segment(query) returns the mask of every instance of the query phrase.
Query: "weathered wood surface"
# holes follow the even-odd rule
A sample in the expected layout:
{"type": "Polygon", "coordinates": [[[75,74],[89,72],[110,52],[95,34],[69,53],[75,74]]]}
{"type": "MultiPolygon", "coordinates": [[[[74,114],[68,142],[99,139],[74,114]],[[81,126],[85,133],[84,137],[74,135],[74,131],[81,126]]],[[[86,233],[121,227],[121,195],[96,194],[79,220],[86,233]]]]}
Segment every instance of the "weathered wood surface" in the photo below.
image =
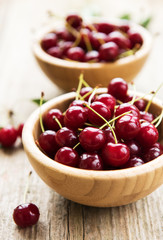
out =
{"type": "MultiPolygon", "coordinates": [[[[0,150],[0,239],[11,240],[21,240],[26,239],[35,240],[61,240],[68,239],[73,240],[112,240],[138,240],[142,239],[155,240],[159,240],[163,239],[163,186],[158,189],[147,197],[132,204],[126,206],[106,209],[88,207],[77,204],[67,200],[55,193],[45,185],[33,171],[31,178],[30,191],[27,196],[27,201],[32,202],[38,205],[41,213],[39,223],[32,228],[22,229],[17,228],[13,222],[12,217],[12,213],[14,208],[23,201],[23,195],[27,177],[31,167],[23,150],[21,145],[19,145],[10,150],[0,150]]],[[[163,32],[162,25],[163,17],[162,12],[163,8],[163,4],[162,0],[151,1],[149,0],[144,1],[124,0],[120,2],[107,0],[84,1],[64,0],[60,1],[48,0],[45,1],[41,0],[1,0],[0,3],[0,127],[8,124],[7,113],[11,108],[15,113],[13,120],[16,124],[25,120],[28,116],[36,107],[30,100],[30,99],[39,97],[42,90],[45,92],[46,98],[51,98],[63,92],[53,85],[43,74],[37,65],[31,53],[31,41],[35,30],[43,24],[47,22],[46,14],[47,10],[51,10],[63,15],[70,10],[81,10],[88,4],[100,4],[99,8],[105,15],[114,16],[122,15],[123,13],[130,12],[135,21],[139,21],[152,14],[153,18],[150,29],[154,37],[154,42],[152,51],[149,59],[143,70],[136,79],[137,90],[148,92],[156,89],[159,84],[163,81],[163,63],[162,59],[163,49],[163,32]]],[[[163,92],[161,89],[157,96],[163,100],[163,92]]]]}

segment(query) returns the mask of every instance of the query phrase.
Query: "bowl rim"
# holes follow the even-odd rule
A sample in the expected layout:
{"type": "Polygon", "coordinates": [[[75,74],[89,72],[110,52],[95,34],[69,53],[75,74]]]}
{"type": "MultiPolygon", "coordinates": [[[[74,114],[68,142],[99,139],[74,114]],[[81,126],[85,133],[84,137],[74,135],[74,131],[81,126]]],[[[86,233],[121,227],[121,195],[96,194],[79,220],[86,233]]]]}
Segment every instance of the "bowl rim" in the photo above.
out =
{"type": "MultiPolygon", "coordinates": [[[[22,136],[22,140],[24,148],[28,156],[28,154],[37,162],[52,170],[62,173],[66,175],[72,175],[77,178],[81,178],[90,179],[90,177],[96,179],[108,179],[112,180],[117,179],[121,179],[124,177],[131,178],[135,176],[143,175],[154,171],[163,166],[162,155],[155,159],[149,162],[139,166],[131,168],[114,170],[102,170],[98,171],[81,169],[64,165],[55,161],[51,159],[42,152],[38,147],[35,142],[33,131],[34,133],[34,128],[39,122],[40,108],[37,108],[29,117],[25,123],[23,130],[22,136]]],[[[63,94],[50,100],[41,106],[41,112],[43,113],[49,110],[49,109],[65,100],[71,99],[71,98],[75,97],[76,92],[71,92],[69,93],[63,94]]],[[[160,100],[154,97],[153,103],[157,105],[158,107],[162,106],[160,100]]],[[[101,89],[102,91],[107,89],[106,88],[99,88],[99,93],[101,89]]],[[[147,99],[149,98],[144,98],[147,99]]]]}
{"type": "MultiPolygon", "coordinates": [[[[151,48],[152,42],[152,37],[149,31],[143,27],[138,24],[134,23],[133,22],[120,19],[115,19],[111,22],[116,22],[117,21],[122,23],[127,22],[132,28],[134,30],[138,32],[142,35],[143,39],[143,44],[139,50],[133,55],[128,56],[117,60],[115,62],[97,63],[90,63],[73,61],[69,61],[50,56],[50,55],[45,52],[42,48],[40,43],[44,35],[48,33],[49,32],[54,31],[55,27],[55,24],[50,24],[43,28],[38,31],[35,36],[33,41],[32,48],[34,55],[41,60],[52,65],[54,65],[60,67],[64,67],[64,68],[85,70],[91,68],[91,69],[108,68],[115,68],[118,66],[122,66],[140,59],[144,56],[148,54],[151,48]]],[[[105,19],[104,20],[109,19],[107,18],[103,18],[99,20],[105,19]]]]}

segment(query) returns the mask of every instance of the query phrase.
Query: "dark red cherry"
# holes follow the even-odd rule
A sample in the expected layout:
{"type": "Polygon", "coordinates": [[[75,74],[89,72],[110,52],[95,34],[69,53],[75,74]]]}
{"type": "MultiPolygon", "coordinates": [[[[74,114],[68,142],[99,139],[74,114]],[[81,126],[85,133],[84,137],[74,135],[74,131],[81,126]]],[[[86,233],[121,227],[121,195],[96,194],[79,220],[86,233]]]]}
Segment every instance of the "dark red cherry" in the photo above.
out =
{"type": "Polygon", "coordinates": [[[48,129],[56,131],[61,128],[59,127],[58,123],[54,120],[54,116],[55,117],[58,119],[62,126],[63,126],[63,116],[62,112],[58,109],[52,109],[48,111],[43,117],[43,122],[45,129],[48,129]]]}
{"type": "Polygon", "coordinates": [[[112,113],[114,112],[114,108],[116,104],[116,100],[115,99],[112,95],[105,93],[104,94],[100,94],[96,99],[96,101],[102,102],[103,103],[109,108],[112,113]]]}
{"type": "Polygon", "coordinates": [[[144,111],[146,106],[146,103],[144,99],[140,99],[136,101],[135,100],[134,104],[139,110],[140,111],[144,111]]]}
{"type": "Polygon", "coordinates": [[[58,58],[62,58],[62,49],[60,47],[56,46],[54,47],[52,47],[47,50],[47,53],[52,56],[58,58]]]}
{"type": "Polygon", "coordinates": [[[75,39],[75,37],[66,29],[62,29],[58,30],[55,32],[58,38],[58,39],[68,41],[74,41],[75,39]]]}
{"type": "Polygon", "coordinates": [[[79,140],[81,145],[86,151],[91,152],[96,151],[100,149],[104,146],[106,138],[104,132],[101,130],[97,128],[91,127],[87,127],[80,133],[79,138],[79,140]]]}
{"type": "Polygon", "coordinates": [[[67,50],[71,48],[73,46],[73,42],[71,41],[60,41],[59,47],[61,48],[63,56],[65,56],[67,52],[67,50]]]}
{"type": "Polygon", "coordinates": [[[38,207],[35,204],[31,203],[25,203],[20,205],[15,208],[13,214],[13,218],[15,222],[18,226],[23,228],[32,226],[33,225],[37,223],[40,215],[38,207]]]}
{"type": "Polygon", "coordinates": [[[103,33],[108,34],[116,29],[116,26],[110,23],[104,22],[100,22],[102,23],[98,23],[94,24],[98,32],[102,32],[103,33]]]}
{"type": "Polygon", "coordinates": [[[108,93],[115,97],[115,98],[120,100],[122,101],[126,98],[128,89],[128,86],[126,82],[121,78],[115,78],[113,79],[112,79],[108,86],[108,93]]]}
{"type": "Polygon", "coordinates": [[[83,106],[85,105],[83,104],[88,103],[86,101],[82,100],[75,100],[68,106],[70,107],[74,106],[78,106],[82,107],[85,111],[87,114],[88,112],[88,108],[83,106]]]}
{"type": "Polygon", "coordinates": [[[135,138],[139,132],[140,130],[140,125],[139,118],[135,117],[134,116],[130,114],[127,114],[123,116],[118,119],[115,126],[116,132],[117,132],[119,137],[125,140],[130,140],[135,138]]]}
{"type": "Polygon", "coordinates": [[[51,32],[51,33],[46,34],[42,40],[41,44],[43,49],[46,50],[57,45],[57,35],[55,33],[51,32]]]}
{"type": "Polygon", "coordinates": [[[9,126],[2,128],[0,131],[0,143],[2,146],[3,147],[12,147],[16,141],[18,136],[18,132],[17,131],[14,127],[10,126],[9,126]]]}
{"type": "Polygon", "coordinates": [[[77,106],[72,106],[68,108],[65,114],[64,119],[65,126],[69,128],[74,129],[81,128],[83,126],[87,119],[87,113],[83,107],[77,106]]]}
{"type": "Polygon", "coordinates": [[[123,49],[127,49],[130,48],[130,42],[128,38],[124,36],[121,32],[117,31],[114,31],[112,32],[108,35],[107,42],[113,42],[117,44],[119,48],[123,49]]]}
{"type": "Polygon", "coordinates": [[[155,119],[154,118],[153,114],[148,112],[142,111],[140,111],[140,118],[149,122],[151,122],[155,119]]]}
{"type": "Polygon", "coordinates": [[[85,28],[81,28],[83,29],[80,29],[80,38],[79,47],[83,48],[81,49],[90,50],[86,48],[89,47],[87,45],[88,41],[90,44],[90,34],[91,34],[89,30],[85,28]]]}
{"type": "Polygon", "coordinates": [[[79,47],[71,47],[73,48],[69,48],[66,53],[66,57],[71,60],[83,62],[85,57],[85,53],[83,49],[79,47]]]}
{"type": "Polygon", "coordinates": [[[120,105],[119,105],[116,110],[115,113],[115,115],[116,117],[124,113],[129,112],[134,116],[138,118],[140,118],[140,113],[136,106],[133,105],[129,103],[124,103],[120,105]]]}
{"type": "Polygon", "coordinates": [[[130,150],[130,157],[136,156],[140,156],[141,154],[141,147],[138,142],[134,140],[131,140],[124,143],[127,145],[130,150]]]}
{"type": "Polygon", "coordinates": [[[118,26],[119,30],[125,33],[127,33],[129,31],[130,27],[127,23],[124,23],[118,26]]]}
{"type": "Polygon", "coordinates": [[[69,147],[63,147],[61,148],[57,151],[57,152],[55,156],[55,161],[56,161],[63,164],[68,166],[75,167],[78,165],[79,157],[79,156],[76,150],[73,149],[69,147]]]}
{"type": "Polygon", "coordinates": [[[79,15],[75,14],[71,14],[67,16],[66,19],[66,20],[72,27],[77,28],[81,26],[82,24],[82,19],[79,15]]]}
{"type": "Polygon", "coordinates": [[[96,125],[100,125],[104,124],[104,120],[102,118],[92,111],[93,108],[93,110],[94,110],[100,115],[107,120],[109,120],[111,117],[111,112],[109,108],[103,103],[101,102],[96,101],[94,102],[89,106],[92,108],[92,109],[89,109],[88,112],[88,119],[91,123],[96,125]]]}
{"type": "Polygon", "coordinates": [[[143,156],[144,161],[147,162],[148,162],[160,156],[161,154],[161,149],[153,146],[151,148],[147,149],[143,156]]]}
{"type": "Polygon", "coordinates": [[[117,44],[113,42],[107,42],[109,43],[105,43],[100,46],[99,51],[99,59],[102,61],[114,61],[117,57],[119,53],[119,50],[117,44]]]}
{"type": "Polygon", "coordinates": [[[91,44],[94,49],[98,50],[101,45],[105,43],[106,43],[107,39],[107,35],[105,33],[97,32],[92,32],[92,34],[90,36],[90,40],[91,44]]]}
{"type": "Polygon", "coordinates": [[[56,152],[59,148],[59,146],[57,142],[56,141],[56,132],[51,130],[47,130],[43,132],[39,137],[39,144],[41,148],[48,156],[53,157],[56,152]]]}
{"type": "Polygon", "coordinates": [[[103,170],[103,163],[101,158],[98,154],[92,153],[84,153],[80,156],[79,161],[79,168],[83,169],[94,170],[103,170]]]}
{"type": "Polygon", "coordinates": [[[120,143],[116,144],[112,143],[107,143],[102,150],[102,158],[105,164],[108,165],[116,167],[122,166],[124,164],[129,160],[130,156],[130,151],[128,147],[124,144],[120,143]]]}
{"type": "Polygon", "coordinates": [[[140,165],[144,164],[144,161],[139,157],[135,156],[131,158],[130,158],[127,163],[122,166],[122,168],[127,168],[140,166],[140,165]]]}
{"type": "Polygon", "coordinates": [[[131,43],[131,46],[132,48],[135,47],[136,44],[138,44],[142,45],[143,43],[143,39],[141,35],[139,35],[141,34],[132,30],[129,30],[128,32],[128,36],[131,43]]]}
{"type": "Polygon", "coordinates": [[[158,138],[158,131],[153,124],[150,123],[146,121],[141,123],[141,127],[139,132],[137,136],[136,135],[136,140],[144,147],[148,148],[150,147],[157,142],[158,138]]]}
{"type": "Polygon", "coordinates": [[[62,147],[66,146],[69,147],[73,147],[77,144],[78,140],[76,132],[71,129],[67,128],[68,127],[65,127],[61,128],[61,129],[57,131],[56,136],[56,140],[59,146],[62,147]]]}
{"type": "Polygon", "coordinates": [[[85,62],[98,62],[99,60],[99,52],[94,50],[92,51],[90,51],[85,54],[85,62]]]}
{"type": "MultiPolygon", "coordinates": [[[[89,101],[88,100],[91,94],[93,89],[90,87],[84,87],[80,90],[80,94],[82,97],[88,93],[91,92],[91,93],[87,95],[88,96],[84,98],[85,101],[89,101]]],[[[96,99],[94,98],[94,96],[92,100],[96,99]]]]}
{"type": "Polygon", "coordinates": [[[112,132],[110,128],[111,127],[107,127],[102,131],[104,131],[106,138],[106,143],[110,142],[115,143],[115,140],[112,132]]]}

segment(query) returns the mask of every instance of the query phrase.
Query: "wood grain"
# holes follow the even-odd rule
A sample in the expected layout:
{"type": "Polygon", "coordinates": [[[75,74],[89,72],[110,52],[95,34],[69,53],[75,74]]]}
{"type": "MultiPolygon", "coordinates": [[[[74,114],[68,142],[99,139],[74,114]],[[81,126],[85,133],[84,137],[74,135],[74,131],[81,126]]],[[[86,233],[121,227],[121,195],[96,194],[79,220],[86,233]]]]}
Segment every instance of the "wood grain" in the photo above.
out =
{"type": "MultiPolygon", "coordinates": [[[[12,214],[13,210],[22,200],[28,172],[32,169],[23,150],[20,146],[10,150],[0,150],[0,217],[0,239],[11,240],[80,240],[138,240],[142,239],[155,240],[159,240],[163,239],[163,185],[158,189],[147,197],[127,206],[103,209],[103,208],[86,207],[72,202],[65,199],[47,187],[38,177],[33,171],[31,178],[30,192],[27,196],[27,200],[35,203],[39,206],[41,214],[38,224],[32,228],[22,229],[17,228],[12,220],[12,214]]],[[[117,1],[105,0],[84,1],[64,0],[60,1],[48,0],[45,1],[41,0],[0,0],[0,7],[0,104],[0,125],[3,126],[8,122],[7,117],[7,111],[12,108],[15,112],[15,116],[14,120],[16,124],[26,120],[27,116],[36,108],[29,100],[40,96],[40,92],[44,90],[47,99],[58,95],[63,92],[55,86],[43,75],[32,56],[30,43],[35,29],[45,23],[46,19],[46,11],[50,9],[55,12],[63,14],[71,10],[80,10],[87,4],[100,4],[98,9],[110,16],[118,16],[129,11],[137,22],[144,17],[152,15],[153,18],[150,29],[154,36],[154,46],[151,55],[142,71],[136,79],[136,85],[138,91],[148,92],[156,89],[158,85],[162,83],[163,69],[163,63],[162,59],[163,45],[162,25],[163,17],[162,13],[163,5],[162,0],[152,1],[147,0],[145,1],[123,0],[123,4],[117,4],[117,1]]],[[[157,96],[163,100],[162,89],[157,96]]]]}

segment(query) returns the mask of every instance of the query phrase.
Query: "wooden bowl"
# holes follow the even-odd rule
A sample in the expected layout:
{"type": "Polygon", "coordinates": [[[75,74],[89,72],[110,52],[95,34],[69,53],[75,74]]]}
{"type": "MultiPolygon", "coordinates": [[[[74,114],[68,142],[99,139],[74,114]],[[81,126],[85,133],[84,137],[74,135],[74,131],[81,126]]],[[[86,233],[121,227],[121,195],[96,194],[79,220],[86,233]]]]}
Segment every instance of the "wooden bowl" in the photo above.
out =
{"type": "MultiPolygon", "coordinates": [[[[163,183],[163,154],[154,160],[143,165],[131,168],[119,170],[107,170],[97,171],[80,169],[67,166],[54,161],[45,155],[36,145],[35,140],[38,139],[40,132],[40,128],[39,119],[40,109],[37,109],[29,118],[25,124],[23,131],[23,145],[30,162],[37,173],[44,182],[58,193],[66,198],[78,203],[91,206],[102,207],[108,207],[124,205],[135,201],[151,193],[163,183]]],[[[42,106],[42,113],[43,115],[52,108],[58,108],[64,111],[75,96],[74,91],[55,98],[49,101],[42,106]]],[[[161,103],[157,100],[155,100],[150,107],[151,112],[157,115],[159,115],[162,109],[161,103]]],[[[163,139],[163,120],[159,128],[160,139],[163,139]]]]}
{"type": "MultiPolygon", "coordinates": [[[[99,84],[100,84],[106,88],[110,80],[116,77],[120,77],[124,78],[129,83],[139,72],[143,66],[150,52],[151,48],[151,36],[147,30],[139,25],[134,24],[130,24],[132,29],[138,32],[142,35],[143,39],[143,44],[141,48],[135,54],[118,60],[112,63],[84,63],[73,61],[68,61],[53,57],[46,53],[41,47],[41,41],[43,37],[49,32],[54,31],[55,27],[53,26],[49,26],[45,29],[38,33],[34,41],[33,48],[33,52],[36,59],[44,73],[48,76],[51,81],[61,88],[67,91],[71,91],[73,87],[77,87],[78,81],[79,76],[82,70],[84,73],[85,79],[90,86],[94,87],[99,84]]],[[[123,20],[120,21],[122,24],[123,20]]]]}

